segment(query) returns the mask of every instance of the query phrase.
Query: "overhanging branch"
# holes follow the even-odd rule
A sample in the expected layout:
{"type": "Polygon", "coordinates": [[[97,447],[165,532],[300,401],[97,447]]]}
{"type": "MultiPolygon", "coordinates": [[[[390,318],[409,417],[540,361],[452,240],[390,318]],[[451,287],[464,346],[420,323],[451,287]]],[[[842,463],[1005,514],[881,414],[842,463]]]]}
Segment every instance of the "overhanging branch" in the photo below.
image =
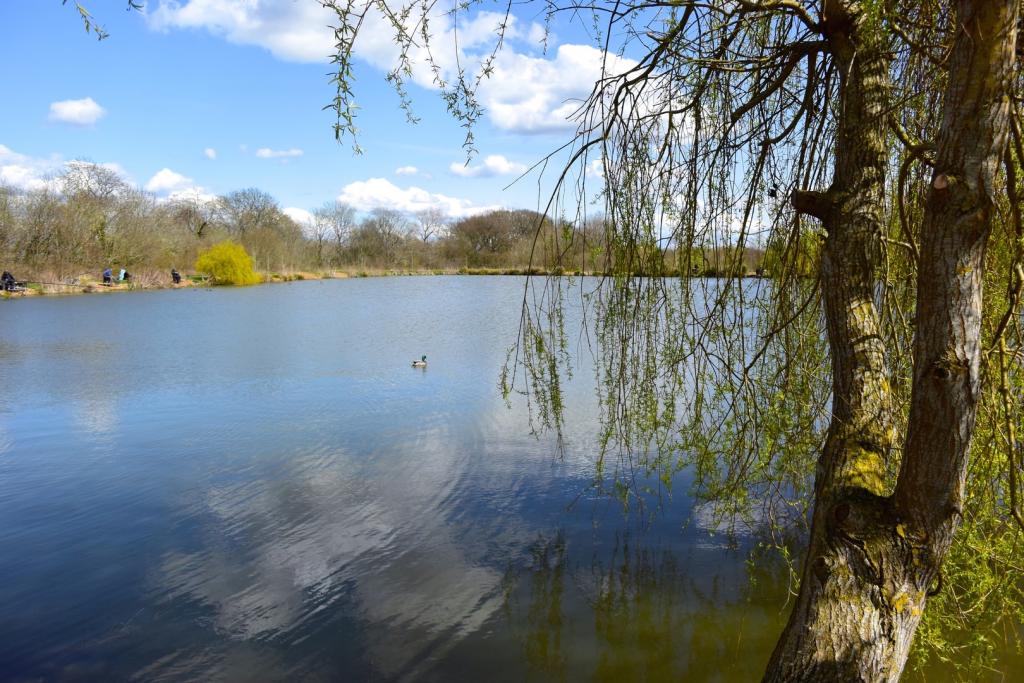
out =
{"type": "Polygon", "coordinates": [[[801,190],[794,190],[791,196],[791,204],[798,213],[810,215],[824,222],[831,211],[834,203],[828,192],[801,190]]]}

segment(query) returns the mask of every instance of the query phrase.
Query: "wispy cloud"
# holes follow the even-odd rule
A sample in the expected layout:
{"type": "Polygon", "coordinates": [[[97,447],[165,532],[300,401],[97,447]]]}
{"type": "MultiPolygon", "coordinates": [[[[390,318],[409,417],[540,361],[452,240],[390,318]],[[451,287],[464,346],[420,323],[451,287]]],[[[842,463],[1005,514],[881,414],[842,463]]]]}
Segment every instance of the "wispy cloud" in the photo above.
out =
{"type": "Polygon", "coordinates": [[[210,160],[215,160],[217,157],[217,151],[213,148],[207,148],[203,149],[203,153],[206,158],[210,160]]]}
{"type": "Polygon", "coordinates": [[[477,165],[471,165],[454,162],[450,164],[449,169],[452,174],[466,178],[492,177],[502,175],[523,174],[527,169],[527,165],[510,161],[502,155],[488,155],[482,163],[477,165]]]}
{"type": "Polygon", "coordinates": [[[303,155],[303,150],[295,148],[291,148],[286,150],[274,150],[270,148],[259,148],[255,154],[258,158],[271,159],[278,159],[299,157],[303,155]]]}

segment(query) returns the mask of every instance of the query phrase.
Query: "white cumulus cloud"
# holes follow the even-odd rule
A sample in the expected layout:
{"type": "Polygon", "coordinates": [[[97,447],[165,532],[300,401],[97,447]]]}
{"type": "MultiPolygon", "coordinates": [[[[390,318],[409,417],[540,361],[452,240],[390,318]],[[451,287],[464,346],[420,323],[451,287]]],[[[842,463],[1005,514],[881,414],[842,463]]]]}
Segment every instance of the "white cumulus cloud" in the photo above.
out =
{"type": "Polygon", "coordinates": [[[206,158],[210,160],[215,160],[217,157],[217,153],[215,149],[210,147],[203,149],[203,153],[206,158]]]}
{"type": "Polygon", "coordinates": [[[63,190],[62,175],[79,168],[95,165],[112,172],[126,182],[131,182],[123,168],[119,164],[109,162],[97,164],[88,161],[76,160],[65,161],[60,155],[54,154],[46,158],[38,158],[16,152],[0,143],[0,186],[6,186],[21,190],[30,191],[48,189],[59,192],[63,190]]]}
{"type": "Polygon", "coordinates": [[[313,222],[313,217],[312,213],[305,209],[294,207],[287,207],[281,210],[282,212],[304,228],[310,226],[313,222]]]}
{"type": "Polygon", "coordinates": [[[195,186],[193,180],[168,168],[163,168],[151,177],[144,187],[147,191],[159,194],[185,190],[195,186]]]}
{"type": "Polygon", "coordinates": [[[453,162],[449,167],[450,172],[458,176],[466,178],[491,177],[501,175],[522,174],[527,170],[527,165],[510,161],[502,155],[489,155],[484,159],[483,163],[476,165],[453,162]]]}
{"type": "Polygon", "coordinates": [[[58,101],[51,103],[49,118],[52,121],[84,126],[93,124],[106,114],[105,110],[89,96],[83,99],[58,101]]]}
{"type": "Polygon", "coordinates": [[[496,206],[477,206],[469,200],[451,197],[442,194],[432,193],[417,187],[400,188],[383,178],[373,178],[363,181],[357,181],[345,186],[337,199],[352,206],[359,211],[368,211],[378,208],[391,208],[411,213],[429,209],[439,209],[449,217],[458,218],[500,208],[496,206]]]}
{"type": "Polygon", "coordinates": [[[198,185],[192,179],[174,171],[168,168],[163,168],[151,177],[149,181],[145,184],[144,189],[159,196],[159,200],[176,201],[186,201],[198,204],[206,204],[217,200],[217,196],[198,185]]]}
{"type": "Polygon", "coordinates": [[[37,159],[15,152],[4,145],[0,144],[0,185],[11,187],[22,190],[37,190],[45,188],[47,184],[46,177],[56,174],[63,166],[63,162],[57,159],[37,159]]]}
{"type": "Polygon", "coordinates": [[[255,153],[258,158],[271,159],[296,158],[303,155],[303,150],[295,148],[291,148],[286,150],[275,150],[268,148],[259,148],[255,153]]]}
{"type": "Polygon", "coordinates": [[[337,21],[337,16],[318,2],[308,1],[201,0],[163,0],[147,15],[150,26],[158,30],[183,29],[204,29],[233,43],[263,47],[280,59],[297,62],[324,62],[334,51],[333,35],[328,27],[332,21],[337,21]]]}
{"type": "Polygon", "coordinates": [[[587,45],[564,44],[559,46],[554,58],[530,56],[509,51],[501,53],[496,61],[493,74],[481,84],[480,98],[494,124],[501,129],[523,133],[538,133],[568,131],[575,127],[572,117],[589,94],[595,83],[602,75],[602,64],[608,73],[621,73],[637,63],[631,60],[606,54],[602,51],[587,45]]]}
{"type": "MultiPolygon", "coordinates": [[[[439,70],[437,74],[428,64],[425,46],[414,43],[406,52],[412,71],[411,81],[434,90],[438,77],[450,83],[460,66],[471,71],[489,56],[502,26],[505,42],[491,73],[482,83],[479,98],[491,122],[503,130],[524,133],[567,132],[575,127],[570,119],[602,73],[602,64],[612,73],[619,73],[636,62],[581,44],[562,44],[555,51],[556,39],[535,21],[528,25],[505,13],[485,10],[458,13],[457,38],[449,3],[437,3],[428,15],[432,44],[431,54],[439,70]],[[540,54],[536,51],[544,45],[554,53],[540,54]]],[[[203,29],[234,43],[261,46],[282,60],[323,63],[336,51],[330,26],[338,21],[336,14],[313,0],[163,0],[148,14],[150,25],[157,30],[203,29]]],[[[355,57],[386,73],[395,68],[400,51],[394,40],[394,28],[372,8],[362,20],[354,51],[355,57]]],[[[423,18],[414,11],[408,16],[409,29],[414,35],[423,18]]]]}

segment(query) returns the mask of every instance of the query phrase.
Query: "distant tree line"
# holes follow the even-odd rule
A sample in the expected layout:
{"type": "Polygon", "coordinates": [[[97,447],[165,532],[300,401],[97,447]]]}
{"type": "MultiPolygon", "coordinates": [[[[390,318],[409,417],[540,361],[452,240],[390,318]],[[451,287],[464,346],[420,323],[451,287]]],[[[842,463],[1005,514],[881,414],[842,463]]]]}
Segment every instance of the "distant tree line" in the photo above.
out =
{"type": "MultiPolygon", "coordinates": [[[[609,228],[601,216],[583,221],[551,220],[534,211],[502,209],[454,220],[436,208],[412,213],[380,208],[361,215],[347,203],[329,202],[312,212],[312,220],[304,226],[292,219],[270,194],[252,187],[214,198],[196,193],[162,200],[127,183],[115,170],[96,164],[73,161],[60,176],[30,191],[0,186],[0,258],[5,269],[18,271],[20,277],[72,278],[111,266],[124,267],[134,272],[190,270],[201,252],[226,238],[244,246],[257,268],[265,273],[338,270],[465,271],[522,271],[528,268],[558,272],[607,273],[636,266],[621,261],[621,256],[605,248],[609,228]]],[[[680,253],[651,244],[645,270],[650,275],[712,275],[756,272],[768,260],[760,250],[717,246],[680,253]]]]}

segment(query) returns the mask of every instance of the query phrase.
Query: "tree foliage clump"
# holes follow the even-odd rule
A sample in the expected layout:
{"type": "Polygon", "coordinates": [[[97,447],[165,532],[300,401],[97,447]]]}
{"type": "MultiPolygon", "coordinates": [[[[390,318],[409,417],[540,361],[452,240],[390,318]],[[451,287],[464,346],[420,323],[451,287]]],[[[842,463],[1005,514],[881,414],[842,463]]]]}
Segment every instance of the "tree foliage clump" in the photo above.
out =
{"type": "Polygon", "coordinates": [[[197,194],[183,194],[165,199],[134,186],[114,170],[95,163],[71,161],[62,172],[35,190],[0,185],[0,259],[8,270],[38,281],[71,280],[87,272],[97,276],[107,264],[124,266],[136,273],[164,272],[195,262],[199,253],[226,239],[243,246],[260,272],[360,270],[451,271],[472,268],[518,271],[528,269],[534,248],[541,255],[558,251],[566,270],[592,270],[605,264],[595,239],[584,253],[578,240],[564,247],[552,223],[536,212],[496,210],[455,221],[439,208],[412,214],[391,209],[377,209],[361,215],[351,205],[333,201],[313,211],[311,221],[301,224],[289,216],[274,197],[256,188],[246,188],[215,197],[197,194]],[[544,224],[543,238],[535,242],[534,227],[544,224]]]}
{"type": "Polygon", "coordinates": [[[240,286],[256,284],[262,281],[261,276],[253,269],[253,260],[246,251],[244,247],[230,240],[226,240],[212,246],[200,254],[194,266],[196,271],[208,275],[214,284],[223,285],[236,285],[240,286]]]}
{"type": "Polygon", "coordinates": [[[25,189],[0,184],[0,257],[6,268],[41,280],[72,279],[88,272],[97,276],[106,265],[120,265],[140,274],[148,270],[165,272],[194,262],[199,252],[224,239],[231,239],[244,246],[263,270],[294,270],[311,262],[311,245],[300,226],[267,194],[254,189],[240,190],[221,197],[198,195],[161,198],[131,184],[116,171],[99,164],[76,160],[67,163],[60,174],[46,180],[39,188],[25,189]]]}

